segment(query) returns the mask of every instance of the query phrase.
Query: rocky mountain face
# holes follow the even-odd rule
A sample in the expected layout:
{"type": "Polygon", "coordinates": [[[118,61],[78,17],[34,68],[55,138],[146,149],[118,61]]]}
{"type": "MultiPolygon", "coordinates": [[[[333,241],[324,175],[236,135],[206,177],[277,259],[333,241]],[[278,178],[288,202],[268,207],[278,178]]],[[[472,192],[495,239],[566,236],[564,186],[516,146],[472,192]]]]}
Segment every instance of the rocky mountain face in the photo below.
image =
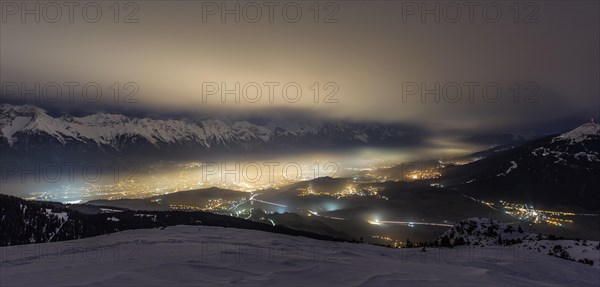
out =
{"type": "Polygon", "coordinates": [[[99,113],[80,117],[65,115],[54,117],[37,107],[27,105],[17,106],[3,103],[0,107],[0,146],[5,153],[44,157],[51,154],[56,158],[75,158],[83,156],[116,156],[120,157],[151,154],[170,159],[177,156],[204,155],[216,152],[241,152],[282,151],[290,148],[299,149],[320,149],[369,146],[402,146],[419,143],[419,136],[407,132],[403,127],[392,125],[363,124],[315,121],[271,121],[261,124],[257,124],[246,121],[226,121],[211,119],[198,121],[187,120],[139,118],[120,114],[99,113]]]}

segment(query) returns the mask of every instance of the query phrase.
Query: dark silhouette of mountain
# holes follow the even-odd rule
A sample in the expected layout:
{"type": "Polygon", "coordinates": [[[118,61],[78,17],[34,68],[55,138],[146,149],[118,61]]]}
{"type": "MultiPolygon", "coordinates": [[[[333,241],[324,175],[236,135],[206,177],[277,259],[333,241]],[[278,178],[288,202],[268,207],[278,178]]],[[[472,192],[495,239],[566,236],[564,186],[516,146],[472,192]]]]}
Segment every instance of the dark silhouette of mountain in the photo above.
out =
{"type": "Polygon", "coordinates": [[[16,245],[71,240],[95,236],[131,229],[154,228],[177,225],[199,225],[229,227],[244,229],[251,229],[323,240],[340,240],[329,236],[296,230],[279,225],[275,226],[228,216],[196,211],[192,212],[172,211],[138,211],[124,210],[107,213],[85,214],[60,203],[27,201],[17,197],[0,194],[0,246],[16,245]]]}
{"type": "Polygon", "coordinates": [[[457,187],[461,190],[482,198],[520,201],[542,206],[565,206],[573,208],[582,208],[596,211],[600,210],[600,162],[600,125],[590,122],[563,134],[545,137],[528,142],[518,147],[494,153],[488,153],[488,157],[460,167],[455,167],[450,180],[461,182],[457,187]]]}

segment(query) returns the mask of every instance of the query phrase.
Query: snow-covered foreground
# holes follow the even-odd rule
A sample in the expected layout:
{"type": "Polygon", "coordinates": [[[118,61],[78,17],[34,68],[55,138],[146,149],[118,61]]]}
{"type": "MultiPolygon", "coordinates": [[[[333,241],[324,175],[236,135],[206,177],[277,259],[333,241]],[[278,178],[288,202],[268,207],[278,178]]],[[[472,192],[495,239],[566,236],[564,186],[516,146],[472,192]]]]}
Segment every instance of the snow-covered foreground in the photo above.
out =
{"type": "Polygon", "coordinates": [[[26,285],[33,286],[75,285],[80,286],[175,286],[185,285],[300,286],[322,286],[327,285],[350,286],[577,286],[600,286],[600,272],[598,268],[534,252],[508,247],[485,247],[463,246],[451,249],[427,249],[426,253],[418,249],[393,249],[363,244],[329,242],[250,230],[200,226],[177,226],[164,229],[130,230],[109,235],[72,241],[7,247],[0,248],[0,286],[26,285]]]}

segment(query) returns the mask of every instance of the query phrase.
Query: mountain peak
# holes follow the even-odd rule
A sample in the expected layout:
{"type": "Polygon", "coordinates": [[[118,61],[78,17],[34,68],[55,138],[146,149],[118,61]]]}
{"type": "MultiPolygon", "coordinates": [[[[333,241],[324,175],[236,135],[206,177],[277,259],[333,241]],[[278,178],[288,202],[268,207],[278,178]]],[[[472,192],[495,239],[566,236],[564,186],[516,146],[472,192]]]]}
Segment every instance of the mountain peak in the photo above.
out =
{"type": "Polygon", "coordinates": [[[32,116],[40,114],[44,114],[46,111],[38,107],[31,105],[14,105],[6,103],[2,103],[1,105],[0,103],[0,111],[4,114],[13,113],[19,115],[23,115],[32,116]]]}
{"type": "Polygon", "coordinates": [[[571,142],[571,143],[575,143],[594,138],[600,138],[600,124],[593,122],[595,121],[591,121],[584,124],[572,130],[562,134],[556,137],[552,140],[553,142],[561,140],[567,140],[571,142]]]}

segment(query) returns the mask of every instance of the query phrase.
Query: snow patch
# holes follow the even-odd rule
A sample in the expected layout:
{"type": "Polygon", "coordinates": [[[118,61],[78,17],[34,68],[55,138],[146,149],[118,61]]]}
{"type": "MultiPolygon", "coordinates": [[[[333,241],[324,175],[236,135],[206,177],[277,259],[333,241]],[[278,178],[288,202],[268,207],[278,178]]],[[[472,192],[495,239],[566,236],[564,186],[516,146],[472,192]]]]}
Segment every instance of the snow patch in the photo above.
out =
{"type": "Polygon", "coordinates": [[[107,221],[119,222],[120,220],[118,218],[114,217],[110,217],[106,219],[108,220],[107,221]]]}
{"type": "Polygon", "coordinates": [[[510,172],[518,167],[517,163],[515,161],[511,161],[511,166],[504,172],[497,175],[498,176],[505,176],[509,174],[510,172]]]}

